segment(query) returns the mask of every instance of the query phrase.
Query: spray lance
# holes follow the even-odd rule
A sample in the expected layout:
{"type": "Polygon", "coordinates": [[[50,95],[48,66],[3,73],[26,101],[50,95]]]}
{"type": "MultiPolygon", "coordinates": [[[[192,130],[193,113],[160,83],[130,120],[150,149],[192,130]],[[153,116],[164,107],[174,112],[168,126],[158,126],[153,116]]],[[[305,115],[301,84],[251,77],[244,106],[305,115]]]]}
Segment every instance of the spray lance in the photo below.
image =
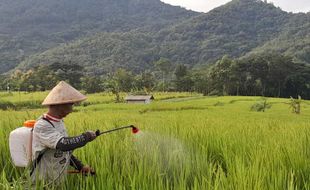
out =
{"type": "MultiPolygon", "coordinates": [[[[119,127],[117,128],[105,131],[102,131],[102,132],[98,129],[95,133],[97,137],[103,134],[105,134],[113,132],[120,130],[131,128],[133,134],[137,134],[139,131],[139,129],[133,125],[131,125],[127,126],[119,127]]],[[[77,170],[70,170],[66,172],[72,174],[77,173],[81,173],[81,171],[77,170]]],[[[89,174],[94,175],[95,175],[95,172],[92,172],[89,174]]]]}
{"type": "Polygon", "coordinates": [[[135,134],[139,132],[139,129],[136,127],[132,125],[128,125],[130,126],[125,126],[109,130],[101,132],[99,131],[101,130],[98,130],[95,132],[97,137],[98,136],[99,136],[103,134],[109,133],[120,130],[130,128],[132,129],[132,133],[135,134]]]}

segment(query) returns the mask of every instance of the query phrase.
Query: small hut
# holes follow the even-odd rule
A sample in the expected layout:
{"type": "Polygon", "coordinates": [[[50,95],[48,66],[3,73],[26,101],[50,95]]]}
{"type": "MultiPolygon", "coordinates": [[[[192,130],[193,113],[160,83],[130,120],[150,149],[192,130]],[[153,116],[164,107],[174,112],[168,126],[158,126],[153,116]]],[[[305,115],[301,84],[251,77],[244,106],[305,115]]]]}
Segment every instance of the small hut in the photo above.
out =
{"type": "Polygon", "coordinates": [[[126,97],[125,96],[125,101],[128,103],[141,103],[148,104],[152,102],[150,101],[155,99],[154,98],[152,95],[130,95],[126,97]]]}

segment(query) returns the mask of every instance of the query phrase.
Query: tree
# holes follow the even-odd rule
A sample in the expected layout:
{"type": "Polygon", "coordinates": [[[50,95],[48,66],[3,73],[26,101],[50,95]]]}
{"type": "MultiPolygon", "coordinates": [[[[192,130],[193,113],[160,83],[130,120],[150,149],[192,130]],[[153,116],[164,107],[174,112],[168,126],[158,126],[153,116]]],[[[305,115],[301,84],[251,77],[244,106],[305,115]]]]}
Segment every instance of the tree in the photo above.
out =
{"type": "Polygon", "coordinates": [[[230,70],[231,68],[231,72],[230,79],[232,84],[235,90],[234,95],[240,96],[240,93],[245,93],[241,91],[244,90],[244,86],[243,84],[246,80],[247,76],[246,67],[247,69],[246,65],[241,62],[237,60],[231,64],[230,70]]]}
{"type": "Polygon", "coordinates": [[[253,55],[243,60],[247,65],[247,69],[246,69],[251,75],[254,83],[255,80],[256,84],[256,90],[261,92],[259,93],[261,96],[265,96],[266,94],[267,83],[269,85],[268,76],[270,76],[270,61],[268,57],[264,54],[261,55],[253,55]]]}
{"type": "Polygon", "coordinates": [[[104,88],[102,84],[101,78],[98,76],[99,77],[93,76],[86,76],[81,79],[82,83],[81,87],[83,87],[81,88],[87,92],[85,93],[93,93],[100,92],[104,90],[104,88]]]}
{"type": "Polygon", "coordinates": [[[174,73],[175,75],[175,82],[174,80],[175,86],[177,91],[190,91],[192,90],[193,82],[190,75],[189,75],[187,67],[184,65],[177,65],[177,66],[174,73]]]}
{"type": "Polygon", "coordinates": [[[121,102],[120,93],[119,83],[117,81],[113,74],[109,73],[107,78],[105,79],[104,84],[104,88],[108,91],[112,92],[115,96],[115,102],[121,102]]]}
{"type": "Polygon", "coordinates": [[[57,83],[60,80],[57,80],[55,73],[53,73],[48,66],[44,65],[39,65],[41,66],[36,67],[32,70],[29,71],[25,73],[23,81],[21,87],[22,85],[22,89],[20,90],[31,91],[43,91],[52,89],[57,83]]]}
{"type": "Polygon", "coordinates": [[[136,89],[141,90],[145,90],[147,94],[148,93],[152,91],[152,90],[155,86],[155,79],[153,75],[150,71],[146,71],[136,76],[134,82],[135,80],[135,84],[134,85],[136,89]]]}
{"type": "Polygon", "coordinates": [[[84,67],[80,65],[69,62],[67,63],[62,63],[56,62],[52,64],[47,67],[55,74],[57,80],[59,81],[63,80],[68,82],[71,85],[78,89],[82,88],[81,87],[81,78],[83,77],[84,73],[84,67]]]}
{"type": "Polygon", "coordinates": [[[275,89],[273,96],[280,97],[281,97],[281,93],[283,88],[284,88],[284,84],[288,76],[291,75],[294,70],[294,64],[291,57],[285,56],[278,54],[269,54],[268,57],[269,61],[270,59],[270,63],[269,70],[270,70],[269,81],[271,84],[273,81],[275,89]]]}
{"type": "Polygon", "coordinates": [[[63,64],[59,63],[54,63],[51,65],[40,65],[33,68],[27,71],[23,71],[17,70],[13,73],[12,73],[8,81],[12,90],[27,91],[43,91],[48,90],[54,87],[59,81],[64,80],[71,84],[73,86],[80,89],[81,87],[81,79],[83,76],[83,67],[75,64],[67,63],[63,64]]]}
{"type": "Polygon", "coordinates": [[[119,87],[120,91],[126,92],[130,92],[133,86],[134,78],[131,72],[127,71],[124,69],[118,69],[114,74],[114,78],[117,83],[119,87]]]}
{"type": "Polygon", "coordinates": [[[209,78],[210,78],[208,74],[207,70],[201,69],[203,70],[194,70],[192,76],[193,86],[193,90],[200,93],[203,93],[204,96],[208,95],[210,92],[210,87],[209,78]]]}
{"type": "Polygon", "coordinates": [[[295,68],[294,72],[290,75],[287,76],[286,79],[284,83],[283,96],[286,97],[301,95],[303,98],[308,99],[310,98],[310,67],[304,64],[300,64],[296,63],[295,65],[294,63],[295,68]]]}
{"type": "Polygon", "coordinates": [[[158,61],[154,62],[154,65],[160,70],[162,74],[162,77],[163,89],[161,90],[165,91],[166,89],[166,81],[167,75],[171,72],[172,66],[172,64],[169,59],[164,58],[160,58],[158,61]]]}
{"type": "Polygon", "coordinates": [[[133,75],[129,72],[123,69],[119,69],[114,73],[109,73],[104,83],[104,88],[111,92],[116,96],[115,99],[116,102],[121,102],[120,93],[121,92],[128,92],[132,89],[134,80],[133,75]]]}
{"type": "Polygon", "coordinates": [[[232,81],[230,80],[231,72],[231,66],[233,62],[234,61],[227,56],[223,56],[221,60],[217,61],[215,65],[214,66],[210,68],[210,75],[211,83],[213,90],[220,92],[221,95],[226,95],[230,94],[230,92],[232,85],[232,81]]]}

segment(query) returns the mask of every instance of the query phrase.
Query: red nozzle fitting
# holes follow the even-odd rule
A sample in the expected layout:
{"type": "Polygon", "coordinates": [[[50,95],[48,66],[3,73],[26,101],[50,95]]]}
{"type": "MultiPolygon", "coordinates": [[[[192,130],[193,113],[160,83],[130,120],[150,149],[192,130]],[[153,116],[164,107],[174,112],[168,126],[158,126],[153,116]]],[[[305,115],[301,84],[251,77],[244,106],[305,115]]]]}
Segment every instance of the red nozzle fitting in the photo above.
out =
{"type": "Polygon", "coordinates": [[[133,126],[131,126],[132,128],[132,133],[135,134],[139,132],[139,129],[133,126]]]}

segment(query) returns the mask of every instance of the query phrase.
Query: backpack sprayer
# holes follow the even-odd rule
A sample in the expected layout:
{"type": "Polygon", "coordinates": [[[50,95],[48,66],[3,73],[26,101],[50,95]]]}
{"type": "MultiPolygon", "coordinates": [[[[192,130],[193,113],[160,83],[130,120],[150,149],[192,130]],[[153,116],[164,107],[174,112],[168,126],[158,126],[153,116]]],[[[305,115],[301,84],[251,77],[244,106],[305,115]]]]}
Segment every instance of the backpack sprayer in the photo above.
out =
{"type": "MultiPolygon", "coordinates": [[[[32,135],[34,126],[36,121],[34,120],[29,120],[25,122],[23,126],[16,129],[11,132],[9,138],[9,144],[11,156],[13,162],[15,166],[20,167],[26,167],[30,165],[32,158],[32,135]]],[[[100,132],[100,130],[95,131],[97,137],[98,136],[120,130],[125,129],[131,128],[132,129],[132,133],[135,134],[139,132],[138,128],[132,125],[128,125],[130,126],[126,126],[100,132]]],[[[76,170],[71,170],[73,171],[68,171],[68,173],[80,173],[80,171],[76,170]]]]}

